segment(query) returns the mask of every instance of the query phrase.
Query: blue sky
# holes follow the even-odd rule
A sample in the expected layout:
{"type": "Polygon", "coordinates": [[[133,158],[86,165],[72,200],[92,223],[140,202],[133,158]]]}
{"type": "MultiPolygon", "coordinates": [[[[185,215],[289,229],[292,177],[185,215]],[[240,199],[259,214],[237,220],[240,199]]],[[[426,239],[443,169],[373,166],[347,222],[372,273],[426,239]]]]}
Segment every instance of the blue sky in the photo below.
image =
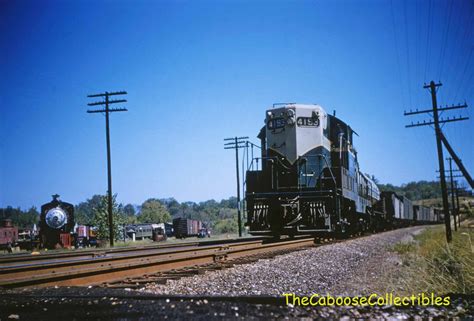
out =
{"type": "MultiPolygon", "coordinates": [[[[60,193],[64,200],[76,203],[106,190],[105,120],[100,114],[87,114],[88,94],[106,91],[128,90],[128,113],[116,113],[111,116],[113,190],[120,202],[140,204],[149,197],[174,197],[180,201],[226,198],[235,194],[234,153],[223,149],[223,138],[236,135],[255,137],[263,123],[265,109],[278,102],[318,103],[350,124],[359,133],[356,143],[362,168],[385,183],[400,184],[415,180],[434,180],[437,164],[434,131],[428,127],[404,129],[411,119],[402,115],[405,109],[430,107],[430,95],[422,86],[431,79],[443,81],[444,86],[438,91],[440,105],[474,101],[472,90],[473,66],[472,57],[473,3],[467,1],[164,1],[12,1],[0,0],[0,206],[39,206],[49,200],[51,194],[60,193]]],[[[446,135],[466,166],[474,172],[473,120],[445,125],[446,135]]],[[[473,114],[468,109],[445,116],[473,114]]]]}

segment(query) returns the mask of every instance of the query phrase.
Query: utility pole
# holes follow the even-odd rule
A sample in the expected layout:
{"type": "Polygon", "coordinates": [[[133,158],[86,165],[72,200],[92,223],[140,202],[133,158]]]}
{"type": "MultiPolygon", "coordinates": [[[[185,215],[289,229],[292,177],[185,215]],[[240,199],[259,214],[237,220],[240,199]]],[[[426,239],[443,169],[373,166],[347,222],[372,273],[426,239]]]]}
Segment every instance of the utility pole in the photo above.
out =
{"type": "Polygon", "coordinates": [[[449,163],[450,182],[451,188],[451,195],[452,213],[454,221],[454,225],[455,231],[457,231],[456,212],[454,189],[453,173],[452,164],[452,160],[454,160],[450,157],[447,158],[447,159],[449,163]]]}
{"type": "MultiPolygon", "coordinates": [[[[449,162],[449,170],[446,171],[446,175],[449,175],[450,179],[450,186],[449,190],[451,194],[451,198],[452,214],[454,219],[454,223],[455,231],[457,231],[457,227],[460,226],[459,207],[459,200],[457,195],[458,193],[457,186],[457,182],[452,179],[459,177],[464,177],[463,175],[459,174],[460,170],[454,169],[452,169],[452,158],[446,158],[449,162]],[[456,193],[457,202],[455,203],[454,199],[455,195],[454,193],[456,193]],[[455,174],[453,173],[456,172],[455,174]]],[[[439,180],[440,176],[438,176],[439,180]]]]}
{"type": "Polygon", "coordinates": [[[457,184],[457,181],[454,181],[455,186],[456,202],[456,214],[458,218],[458,225],[460,228],[461,224],[460,210],[459,197],[459,192],[457,184]]]}
{"type": "Polygon", "coordinates": [[[112,183],[111,160],[110,141],[109,118],[109,114],[113,112],[123,112],[128,110],[125,108],[109,108],[109,105],[119,103],[123,103],[128,101],[124,99],[110,100],[110,96],[125,95],[128,93],[124,91],[119,92],[107,92],[99,94],[88,95],[87,97],[91,98],[98,97],[104,97],[104,101],[89,103],[88,102],[88,106],[92,106],[105,105],[105,109],[95,110],[87,110],[87,113],[105,113],[106,125],[106,135],[107,157],[108,190],[108,214],[109,232],[109,236],[110,246],[113,247],[114,245],[113,215],[112,183]]]}
{"type": "Polygon", "coordinates": [[[446,238],[448,243],[452,241],[452,235],[450,221],[450,216],[448,199],[443,155],[442,140],[444,138],[439,124],[467,119],[466,117],[439,119],[438,111],[452,110],[462,108],[466,108],[467,104],[455,106],[438,107],[436,92],[438,87],[442,86],[442,84],[431,81],[429,85],[425,84],[423,88],[430,90],[432,101],[432,108],[426,110],[405,112],[404,115],[406,116],[425,113],[432,113],[433,117],[433,120],[428,122],[424,121],[423,123],[417,122],[415,125],[413,122],[409,125],[404,126],[407,128],[421,126],[434,125],[435,130],[439,167],[441,190],[442,190],[443,210],[445,217],[446,238]]]}
{"type": "Polygon", "coordinates": [[[235,136],[237,137],[223,139],[225,140],[223,141],[228,141],[228,142],[224,144],[224,149],[235,149],[236,165],[237,190],[237,197],[238,219],[238,223],[239,237],[243,236],[242,235],[242,224],[240,195],[240,191],[239,168],[239,162],[238,149],[241,148],[245,148],[245,139],[248,139],[248,137],[239,137],[235,136]]]}

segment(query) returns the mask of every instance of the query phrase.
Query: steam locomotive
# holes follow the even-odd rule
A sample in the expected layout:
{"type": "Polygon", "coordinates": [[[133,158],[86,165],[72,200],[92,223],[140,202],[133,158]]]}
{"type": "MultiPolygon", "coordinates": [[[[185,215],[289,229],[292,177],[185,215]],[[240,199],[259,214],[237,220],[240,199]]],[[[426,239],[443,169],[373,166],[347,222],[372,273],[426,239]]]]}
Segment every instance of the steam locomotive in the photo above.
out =
{"type": "Polygon", "coordinates": [[[39,226],[40,230],[39,234],[41,247],[44,248],[71,247],[73,242],[71,234],[74,228],[75,223],[74,218],[74,206],[69,203],[63,202],[59,199],[59,195],[55,194],[52,201],[41,206],[41,210],[39,226]]]}
{"type": "Polygon", "coordinates": [[[261,142],[261,157],[254,158],[246,174],[246,196],[247,218],[246,225],[252,235],[285,235],[335,233],[341,235],[369,230],[376,231],[396,224],[402,225],[414,220],[414,216],[400,217],[400,206],[414,209],[408,200],[397,203],[400,197],[395,198],[389,193],[382,193],[369,175],[363,173],[359,165],[357,152],[353,142],[355,131],[346,123],[334,115],[330,115],[320,105],[284,104],[276,104],[266,112],[265,126],[261,128],[258,138],[261,142]]]}

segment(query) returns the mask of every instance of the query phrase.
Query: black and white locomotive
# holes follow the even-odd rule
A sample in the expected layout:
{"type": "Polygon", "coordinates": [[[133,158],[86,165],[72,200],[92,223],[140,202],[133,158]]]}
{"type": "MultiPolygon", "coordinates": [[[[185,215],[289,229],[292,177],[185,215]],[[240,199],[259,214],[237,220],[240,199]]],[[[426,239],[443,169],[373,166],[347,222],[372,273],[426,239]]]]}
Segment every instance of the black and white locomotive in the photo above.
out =
{"type": "Polygon", "coordinates": [[[320,105],[279,104],[266,111],[265,125],[261,130],[258,136],[261,142],[262,155],[252,161],[252,165],[246,174],[246,187],[247,225],[252,235],[286,235],[328,233],[349,234],[360,231],[381,229],[399,218],[388,210],[390,200],[385,199],[389,194],[381,193],[372,179],[361,171],[353,140],[355,132],[351,127],[334,115],[329,115],[320,105]]]}

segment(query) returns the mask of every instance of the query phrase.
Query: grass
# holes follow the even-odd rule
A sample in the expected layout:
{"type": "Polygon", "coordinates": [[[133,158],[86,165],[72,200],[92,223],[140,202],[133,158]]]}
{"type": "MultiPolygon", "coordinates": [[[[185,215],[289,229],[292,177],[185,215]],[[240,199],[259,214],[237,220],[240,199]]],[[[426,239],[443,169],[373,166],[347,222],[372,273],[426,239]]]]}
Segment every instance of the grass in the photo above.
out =
{"type": "Polygon", "coordinates": [[[474,241],[474,229],[466,224],[456,232],[453,231],[453,241],[449,244],[447,243],[443,225],[427,229],[423,232],[415,236],[413,242],[396,244],[393,248],[395,252],[399,253],[403,261],[403,276],[395,282],[401,283],[401,288],[408,293],[432,292],[438,294],[457,293],[470,294],[474,293],[474,255],[471,241],[474,241]]]}
{"type": "Polygon", "coordinates": [[[398,243],[394,245],[393,250],[398,253],[401,254],[407,254],[413,252],[416,246],[416,243],[412,242],[404,242],[402,243],[398,243]]]}

